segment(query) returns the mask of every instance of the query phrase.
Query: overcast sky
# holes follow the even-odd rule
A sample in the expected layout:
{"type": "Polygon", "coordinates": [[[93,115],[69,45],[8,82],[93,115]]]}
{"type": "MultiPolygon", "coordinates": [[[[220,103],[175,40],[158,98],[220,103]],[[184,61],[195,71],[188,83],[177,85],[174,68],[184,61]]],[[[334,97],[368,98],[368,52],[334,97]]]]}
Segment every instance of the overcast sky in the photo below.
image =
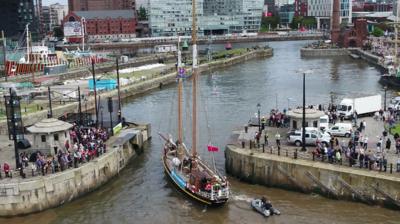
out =
{"type": "Polygon", "coordinates": [[[48,5],[56,3],[59,3],[65,5],[67,4],[67,0],[42,0],[42,4],[44,5],[48,5]]]}

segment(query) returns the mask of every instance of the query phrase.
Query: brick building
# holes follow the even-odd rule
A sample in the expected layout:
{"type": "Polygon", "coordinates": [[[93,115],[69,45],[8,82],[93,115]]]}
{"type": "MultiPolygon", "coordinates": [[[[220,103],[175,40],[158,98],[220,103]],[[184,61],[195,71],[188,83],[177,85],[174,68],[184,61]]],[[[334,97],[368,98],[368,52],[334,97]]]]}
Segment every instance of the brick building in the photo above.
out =
{"type": "Polygon", "coordinates": [[[363,19],[357,19],[355,22],[354,26],[347,26],[342,28],[339,38],[338,42],[339,46],[347,48],[350,47],[362,47],[365,40],[367,39],[368,35],[367,24],[367,20],[363,19]]]}
{"type": "Polygon", "coordinates": [[[134,6],[134,0],[68,0],[68,6],[70,11],[89,11],[108,10],[123,10],[132,9],[134,6]]]}
{"type": "Polygon", "coordinates": [[[307,0],[295,0],[295,16],[307,16],[308,9],[307,0]]]}
{"type": "Polygon", "coordinates": [[[85,21],[84,25],[86,30],[85,34],[87,35],[89,40],[107,39],[111,40],[123,38],[132,38],[136,36],[136,28],[137,22],[135,16],[134,10],[104,10],[102,11],[70,11],[65,17],[63,23],[67,22],[78,21],[82,22],[83,19],[85,21]]]}

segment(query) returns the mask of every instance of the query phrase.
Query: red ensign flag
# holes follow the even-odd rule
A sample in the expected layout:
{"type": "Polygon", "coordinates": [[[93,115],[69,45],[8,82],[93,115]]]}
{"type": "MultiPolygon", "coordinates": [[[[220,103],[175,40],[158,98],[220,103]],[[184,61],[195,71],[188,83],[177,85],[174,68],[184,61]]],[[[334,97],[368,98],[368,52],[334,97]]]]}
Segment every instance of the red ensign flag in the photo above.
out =
{"type": "Polygon", "coordinates": [[[208,151],[213,152],[217,152],[219,150],[218,147],[210,145],[207,146],[208,150],[208,151]]]}

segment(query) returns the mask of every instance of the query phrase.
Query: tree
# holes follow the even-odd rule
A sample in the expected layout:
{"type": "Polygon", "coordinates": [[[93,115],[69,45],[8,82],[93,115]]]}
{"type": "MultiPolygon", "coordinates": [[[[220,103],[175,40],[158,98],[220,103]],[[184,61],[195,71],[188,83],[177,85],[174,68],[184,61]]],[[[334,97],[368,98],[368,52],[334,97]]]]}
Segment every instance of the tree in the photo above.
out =
{"type": "Polygon", "coordinates": [[[138,19],[141,20],[147,20],[148,18],[147,12],[145,8],[142,6],[140,6],[138,13],[138,19]]]}
{"type": "Polygon", "coordinates": [[[373,30],[372,35],[376,37],[379,37],[384,35],[384,31],[378,27],[375,26],[373,30]]]}
{"type": "Polygon", "coordinates": [[[63,38],[64,36],[63,30],[62,30],[60,26],[57,26],[53,28],[53,33],[55,37],[59,38],[63,38]]]}
{"type": "Polygon", "coordinates": [[[307,16],[309,17],[304,17],[302,21],[302,25],[309,28],[312,27],[316,27],[317,23],[317,21],[315,17],[307,16]]]}
{"type": "Polygon", "coordinates": [[[290,25],[291,28],[294,29],[299,29],[299,23],[301,28],[302,26],[308,28],[315,27],[317,23],[315,17],[311,17],[295,16],[292,21],[290,25]]]}
{"type": "Polygon", "coordinates": [[[278,25],[280,22],[280,17],[276,15],[272,16],[264,17],[263,16],[261,26],[263,29],[267,29],[268,30],[270,26],[272,28],[270,29],[275,29],[278,25]]]}
{"type": "Polygon", "coordinates": [[[292,22],[290,24],[291,29],[298,29],[300,24],[301,25],[302,25],[303,17],[301,16],[295,16],[294,18],[293,16],[292,22]]]}

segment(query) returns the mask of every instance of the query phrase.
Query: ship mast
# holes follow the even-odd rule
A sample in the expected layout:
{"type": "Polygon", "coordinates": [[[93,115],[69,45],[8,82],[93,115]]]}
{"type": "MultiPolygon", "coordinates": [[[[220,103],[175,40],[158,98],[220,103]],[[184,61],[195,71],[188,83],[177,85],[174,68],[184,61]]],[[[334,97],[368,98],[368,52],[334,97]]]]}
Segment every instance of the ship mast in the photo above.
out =
{"type": "MultiPolygon", "coordinates": [[[[397,56],[398,52],[398,31],[399,21],[398,19],[400,15],[399,14],[399,8],[400,2],[397,2],[396,7],[396,15],[394,29],[395,27],[395,55],[394,60],[395,66],[398,66],[398,59],[397,61],[398,54],[397,56]]],[[[397,75],[397,70],[396,73],[397,75]]]]}
{"type": "Polygon", "coordinates": [[[177,68],[178,88],[178,140],[181,145],[183,141],[183,133],[182,128],[183,130],[182,113],[182,99],[183,77],[181,65],[181,59],[180,42],[180,38],[178,35],[178,57],[177,68]]]}
{"type": "Polygon", "coordinates": [[[192,80],[193,86],[192,107],[192,156],[195,157],[197,156],[197,81],[198,75],[197,54],[197,27],[196,23],[197,18],[196,11],[196,0],[192,0],[192,52],[193,56],[192,61],[192,80]]]}
{"type": "Polygon", "coordinates": [[[27,54],[27,61],[29,64],[30,58],[30,54],[29,39],[29,24],[30,23],[26,24],[26,38],[27,54]]]}

